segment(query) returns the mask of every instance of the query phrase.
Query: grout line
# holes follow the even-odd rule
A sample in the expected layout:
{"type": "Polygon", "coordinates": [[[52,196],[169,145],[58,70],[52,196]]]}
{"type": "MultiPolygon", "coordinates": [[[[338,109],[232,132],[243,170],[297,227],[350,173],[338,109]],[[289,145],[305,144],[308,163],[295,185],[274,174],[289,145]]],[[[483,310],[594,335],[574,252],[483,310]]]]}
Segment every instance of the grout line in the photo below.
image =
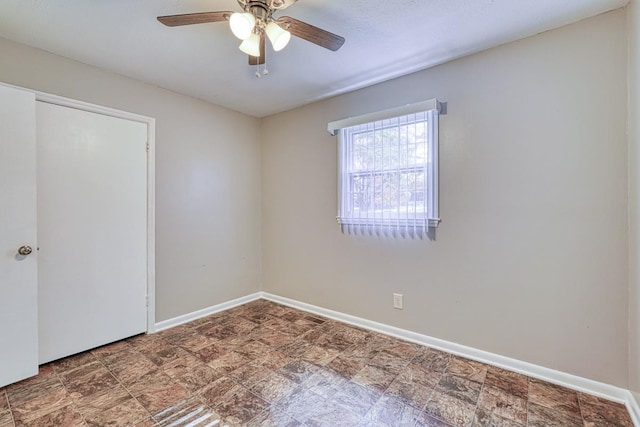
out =
{"type": "Polygon", "coordinates": [[[8,406],[9,412],[9,413],[13,427],[17,426],[16,425],[15,419],[13,415],[13,411],[11,405],[11,401],[10,403],[6,389],[6,388],[2,390],[2,394],[3,394],[8,406]]]}

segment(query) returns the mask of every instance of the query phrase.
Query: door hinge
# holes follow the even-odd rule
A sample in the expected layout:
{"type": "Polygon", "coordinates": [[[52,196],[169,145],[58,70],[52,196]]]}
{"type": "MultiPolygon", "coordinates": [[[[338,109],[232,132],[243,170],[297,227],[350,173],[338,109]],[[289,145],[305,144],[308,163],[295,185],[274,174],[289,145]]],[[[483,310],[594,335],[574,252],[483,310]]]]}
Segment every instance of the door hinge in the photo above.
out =
{"type": "Polygon", "coordinates": [[[149,152],[149,143],[147,140],[146,145],[146,151],[149,152]]]}
{"type": "Polygon", "coordinates": [[[149,298],[148,294],[145,298],[145,301],[146,307],[149,307],[149,298]]]}

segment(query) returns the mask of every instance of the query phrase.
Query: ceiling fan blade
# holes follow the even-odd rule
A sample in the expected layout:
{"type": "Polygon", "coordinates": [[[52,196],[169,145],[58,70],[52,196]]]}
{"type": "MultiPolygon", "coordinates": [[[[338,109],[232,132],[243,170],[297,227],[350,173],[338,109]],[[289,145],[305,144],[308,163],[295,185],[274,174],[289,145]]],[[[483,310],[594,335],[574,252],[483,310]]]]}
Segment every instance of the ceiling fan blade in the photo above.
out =
{"type": "Polygon", "coordinates": [[[233,12],[229,11],[219,11],[217,12],[208,12],[184,14],[163,16],[157,17],[158,21],[165,25],[170,27],[195,24],[217,22],[228,20],[233,12]]]}
{"type": "Polygon", "coordinates": [[[250,66],[261,65],[265,63],[265,57],[266,37],[264,33],[262,33],[260,39],[260,58],[249,55],[248,57],[249,59],[249,64],[250,66]]]}
{"type": "Polygon", "coordinates": [[[278,18],[277,22],[282,28],[288,30],[291,34],[332,51],[337,51],[344,44],[345,40],[344,38],[309,24],[287,16],[278,18]]]}

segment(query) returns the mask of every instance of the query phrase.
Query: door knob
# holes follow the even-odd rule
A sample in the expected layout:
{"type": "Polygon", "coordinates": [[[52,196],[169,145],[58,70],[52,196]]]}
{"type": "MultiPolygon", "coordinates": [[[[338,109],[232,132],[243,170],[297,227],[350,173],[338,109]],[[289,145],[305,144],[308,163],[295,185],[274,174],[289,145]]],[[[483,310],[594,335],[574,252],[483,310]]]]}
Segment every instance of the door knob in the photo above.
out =
{"type": "Polygon", "coordinates": [[[32,249],[31,247],[27,245],[22,245],[18,250],[18,254],[26,256],[32,253],[32,249]]]}

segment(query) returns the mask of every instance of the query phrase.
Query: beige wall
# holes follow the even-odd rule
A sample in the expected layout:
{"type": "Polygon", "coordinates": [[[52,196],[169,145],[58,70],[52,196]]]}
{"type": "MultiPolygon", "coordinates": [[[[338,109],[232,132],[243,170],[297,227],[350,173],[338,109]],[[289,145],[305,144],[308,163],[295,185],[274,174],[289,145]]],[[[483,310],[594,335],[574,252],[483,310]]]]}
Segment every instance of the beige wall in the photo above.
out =
{"type": "Polygon", "coordinates": [[[629,366],[630,388],[636,392],[636,398],[640,403],[640,229],[638,225],[640,210],[640,107],[640,5],[638,0],[632,0],[628,6],[629,44],[629,110],[628,114],[629,122],[629,193],[630,213],[629,217],[630,255],[629,261],[630,273],[629,318],[630,338],[629,366]]]}
{"type": "Polygon", "coordinates": [[[260,290],[260,251],[259,120],[110,73],[0,38],[0,81],[149,116],[156,118],[156,320],[160,321],[243,296],[260,290]]]}
{"type": "Polygon", "coordinates": [[[625,11],[619,10],[405,77],[263,119],[262,130],[262,193],[263,289],[268,292],[623,387],[628,384],[627,269],[627,200],[626,73],[627,40],[625,11]],[[342,235],[336,223],[336,140],[326,132],[326,122],[434,97],[448,102],[449,114],[441,119],[440,212],[443,220],[435,241],[398,240],[342,235]],[[405,294],[405,310],[392,309],[392,292],[405,294]]]}

